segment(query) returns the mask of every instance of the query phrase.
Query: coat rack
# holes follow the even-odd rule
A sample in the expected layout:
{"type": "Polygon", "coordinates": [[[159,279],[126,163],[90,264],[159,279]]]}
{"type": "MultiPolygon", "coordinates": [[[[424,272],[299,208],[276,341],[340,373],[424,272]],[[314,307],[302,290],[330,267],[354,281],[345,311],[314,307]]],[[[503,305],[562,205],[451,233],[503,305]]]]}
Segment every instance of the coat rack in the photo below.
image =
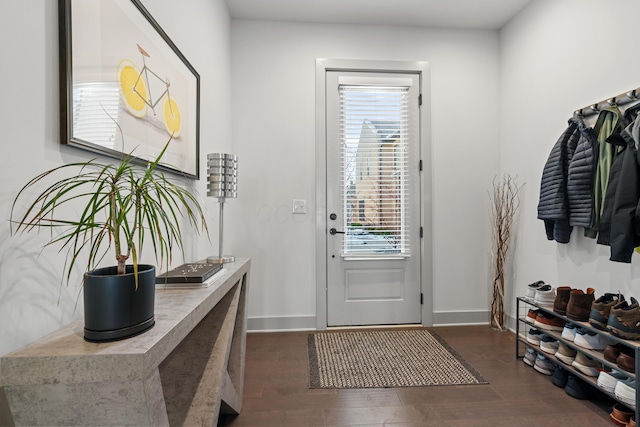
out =
{"type": "Polygon", "coordinates": [[[620,106],[632,103],[640,100],[640,87],[635,89],[619,94],[611,98],[604,100],[598,102],[574,111],[574,115],[578,117],[586,117],[597,114],[602,110],[600,109],[610,106],[620,106]]]}

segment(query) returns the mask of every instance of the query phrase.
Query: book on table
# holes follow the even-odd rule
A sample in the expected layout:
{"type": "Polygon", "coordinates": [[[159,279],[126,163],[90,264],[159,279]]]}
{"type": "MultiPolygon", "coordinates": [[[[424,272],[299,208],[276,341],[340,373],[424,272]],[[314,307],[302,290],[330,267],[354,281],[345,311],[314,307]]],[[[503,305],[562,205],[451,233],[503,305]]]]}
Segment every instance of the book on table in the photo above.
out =
{"type": "Polygon", "coordinates": [[[156,284],[202,284],[206,282],[217,273],[221,271],[223,267],[223,263],[187,263],[162,274],[156,276],[156,284]]]}

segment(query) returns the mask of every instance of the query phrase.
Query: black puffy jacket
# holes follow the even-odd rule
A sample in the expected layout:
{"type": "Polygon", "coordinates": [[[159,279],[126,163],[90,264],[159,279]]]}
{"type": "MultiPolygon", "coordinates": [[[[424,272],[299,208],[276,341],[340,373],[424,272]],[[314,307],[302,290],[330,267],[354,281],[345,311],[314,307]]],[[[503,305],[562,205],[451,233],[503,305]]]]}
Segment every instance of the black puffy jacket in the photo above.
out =
{"type": "Polygon", "coordinates": [[[572,228],[569,224],[569,203],[567,191],[567,185],[568,169],[581,135],[580,129],[582,121],[578,118],[572,117],[568,122],[568,127],[559,138],[553,147],[545,165],[541,179],[540,196],[538,207],[538,218],[544,221],[546,233],[549,240],[555,240],[560,243],[569,243],[572,228]]]}
{"type": "Polygon", "coordinates": [[[573,156],[570,162],[568,170],[567,189],[569,201],[569,224],[572,226],[590,227],[592,225],[594,204],[593,195],[593,185],[595,169],[597,165],[597,148],[598,146],[594,130],[588,127],[580,120],[578,123],[580,137],[573,156]]]}

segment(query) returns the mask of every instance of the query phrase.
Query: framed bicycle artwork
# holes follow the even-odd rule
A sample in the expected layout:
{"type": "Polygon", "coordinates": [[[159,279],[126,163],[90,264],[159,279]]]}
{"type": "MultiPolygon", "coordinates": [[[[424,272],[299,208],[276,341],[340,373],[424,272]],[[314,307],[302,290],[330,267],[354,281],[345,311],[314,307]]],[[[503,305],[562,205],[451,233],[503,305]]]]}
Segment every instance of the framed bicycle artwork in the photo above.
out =
{"type": "Polygon", "coordinates": [[[133,156],[137,162],[145,162],[155,159],[167,142],[171,141],[161,161],[163,169],[195,179],[199,179],[199,75],[139,0],[58,0],[59,8],[61,134],[61,143],[82,148],[112,157],[133,156]]]}

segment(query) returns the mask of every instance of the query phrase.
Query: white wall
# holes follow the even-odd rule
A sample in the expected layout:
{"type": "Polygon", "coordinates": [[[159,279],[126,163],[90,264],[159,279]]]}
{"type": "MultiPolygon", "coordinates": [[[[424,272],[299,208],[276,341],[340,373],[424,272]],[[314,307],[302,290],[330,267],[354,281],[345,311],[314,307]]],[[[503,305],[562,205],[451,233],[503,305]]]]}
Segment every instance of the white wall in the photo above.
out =
{"type": "MultiPolygon", "coordinates": [[[[82,301],[75,307],[77,298],[82,295],[79,285],[83,268],[78,267],[69,287],[61,285],[65,257],[56,253],[56,249],[40,250],[46,236],[31,235],[10,237],[8,220],[13,198],[20,187],[39,172],[75,160],[85,160],[95,156],[76,148],[59,146],[59,123],[57,20],[57,2],[49,0],[10,0],[2,3],[3,24],[0,28],[0,55],[3,65],[0,69],[0,91],[5,102],[0,103],[0,124],[2,128],[2,166],[0,170],[0,291],[0,355],[24,345],[72,321],[82,319],[82,301]]],[[[144,4],[201,76],[201,176],[206,173],[206,153],[231,150],[230,88],[230,19],[223,0],[188,0],[181,2],[166,0],[145,0],[144,4]]],[[[212,245],[204,238],[186,237],[187,262],[212,254],[213,246],[217,247],[217,204],[208,199],[205,205],[211,209],[212,245]]],[[[206,178],[195,185],[201,194],[206,194],[206,178]]],[[[173,264],[182,262],[181,255],[177,254],[173,264]]]]}
{"type": "Polygon", "coordinates": [[[640,3],[634,0],[616,0],[604,2],[596,0],[536,0],[501,31],[502,116],[501,121],[501,164],[503,171],[518,174],[520,181],[526,183],[522,198],[520,224],[517,230],[515,292],[520,295],[524,294],[527,284],[537,280],[544,280],[556,286],[566,285],[578,288],[594,287],[598,296],[604,292],[620,290],[629,298],[640,283],[640,255],[635,255],[631,264],[609,262],[609,249],[582,236],[582,228],[574,229],[570,243],[565,245],[546,240],[543,222],[536,219],[542,169],[552,147],[564,129],[574,110],[640,86],[640,57],[634,53],[637,49],[637,28],[622,17],[640,16],[640,3]]]}
{"type": "MultiPolygon", "coordinates": [[[[524,293],[525,285],[537,279],[580,287],[595,286],[598,292],[620,289],[629,295],[637,283],[638,261],[627,265],[608,262],[608,250],[578,236],[568,246],[546,241],[542,223],[535,218],[541,171],[549,151],[574,109],[638,86],[633,26],[618,24],[620,16],[638,16],[640,5],[634,0],[615,0],[604,4],[595,0],[536,0],[500,32],[447,30],[374,26],[356,26],[230,21],[223,1],[191,0],[179,3],[167,0],[143,2],[201,75],[201,173],[206,170],[206,152],[230,151],[240,155],[240,198],[227,202],[225,235],[231,254],[253,258],[249,314],[252,319],[293,319],[289,325],[304,324],[315,317],[315,128],[315,58],[427,61],[431,64],[433,181],[433,303],[437,321],[455,313],[483,314],[489,307],[490,229],[488,194],[493,176],[501,171],[517,174],[525,184],[515,245],[515,289],[510,289],[511,296],[524,293]],[[291,199],[307,199],[309,215],[292,216],[291,199]]],[[[60,287],[64,257],[49,249],[41,254],[39,236],[10,237],[8,223],[10,204],[19,186],[38,171],[91,155],[80,150],[58,145],[57,2],[42,0],[4,2],[2,12],[11,17],[0,29],[2,39],[15,41],[1,44],[0,53],[20,68],[3,67],[0,72],[3,100],[0,112],[3,135],[4,162],[0,172],[0,258],[0,355],[82,316],[81,304],[74,310],[80,287],[60,287]]],[[[217,203],[206,200],[210,212],[211,244],[204,238],[191,238],[186,242],[188,261],[217,252],[217,203]]],[[[204,179],[197,184],[199,192],[206,193],[204,179]]]]}
{"type": "Polygon", "coordinates": [[[302,325],[315,315],[315,162],[315,58],[426,61],[431,65],[432,113],[434,269],[433,275],[434,291],[433,300],[435,312],[481,312],[482,321],[487,321],[490,232],[487,191],[495,174],[499,172],[499,33],[492,31],[461,31],[375,26],[349,26],[232,20],[232,90],[234,151],[239,155],[239,198],[229,203],[237,206],[232,226],[235,236],[233,248],[236,255],[252,257],[252,275],[249,302],[249,318],[293,318],[290,324],[302,325]],[[291,215],[291,203],[294,198],[308,200],[307,216],[291,215]]]}

